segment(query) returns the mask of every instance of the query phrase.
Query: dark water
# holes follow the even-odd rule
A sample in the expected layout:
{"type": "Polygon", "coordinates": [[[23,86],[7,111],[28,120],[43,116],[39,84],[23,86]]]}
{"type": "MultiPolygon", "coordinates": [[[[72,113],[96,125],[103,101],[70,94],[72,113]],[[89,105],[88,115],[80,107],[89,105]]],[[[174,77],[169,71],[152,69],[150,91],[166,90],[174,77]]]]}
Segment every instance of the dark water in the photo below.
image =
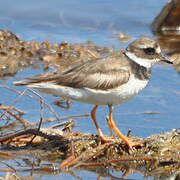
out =
{"type": "MultiPolygon", "coordinates": [[[[113,0],[108,0],[104,1],[100,0],[67,0],[53,0],[37,0],[26,1],[22,0],[17,1],[5,0],[7,1],[0,0],[0,29],[8,29],[17,34],[24,40],[32,40],[43,41],[48,39],[52,42],[60,42],[64,40],[71,42],[83,42],[90,40],[104,46],[109,45],[113,45],[118,48],[126,45],[126,43],[121,43],[113,36],[119,32],[123,32],[135,38],[141,35],[153,36],[150,29],[150,25],[154,18],[166,2],[166,0],[146,0],[142,1],[138,0],[113,0]]],[[[152,77],[150,82],[146,88],[136,97],[130,101],[116,107],[114,111],[114,118],[124,134],[129,128],[132,129],[133,134],[145,137],[155,133],[163,132],[171,129],[180,127],[180,122],[179,117],[180,113],[179,109],[180,105],[180,80],[179,76],[171,66],[156,65],[152,71],[152,77]],[[144,114],[149,111],[159,112],[157,114],[144,114]]],[[[73,115],[89,112],[92,106],[90,105],[77,102],[73,102],[71,110],[67,111],[54,107],[58,112],[60,116],[73,115]]],[[[96,133],[95,129],[89,118],[79,118],[76,123],[77,125],[75,129],[84,132],[91,132],[96,133]]],[[[26,76],[30,76],[39,72],[39,70],[33,70],[30,68],[18,73],[15,77],[9,78],[1,83],[9,85],[16,79],[26,76]]],[[[107,112],[107,108],[102,106],[97,110],[99,122],[102,126],[103,131],[107,134],[109,133],[107,128],[104,124],[105,117],[107,112]]],[[[68,174],[61,174],[57,175],[35,175],[36,178],[49,179],[77,179],[68,174]]],[[[30,101],[26,105],[32,115],[26,119],[38,120],[37,114],[38,110],[33,109],[35,103],[30,101]]],[[[83,179],[97,179],[98,174],[81,171],[77,171],[76,174],[83,179]]],[[[9,96],[9,92],[1,90],[1,101],[5,103],[14,99],[15,95],[9,96]]],[[[129,179],[144,179],[143,175],[139,173],[133,173],[128,176],[129,179]]],[[[42,95],[50,102],[55,98],[49,95],[42,95]]],[[[117,177],[121,177],[121,172],[113,173],[117,177]]],[[[109,179],[108,177],[102,177],[102,180],[109,179]]],[[[21,86],[16,89],[23,89],[21,86]]],[[[0,175],[5,175],[1,171],[0,175]]],[[[146,178],[149,180],[153,178],[146,178]]]]}

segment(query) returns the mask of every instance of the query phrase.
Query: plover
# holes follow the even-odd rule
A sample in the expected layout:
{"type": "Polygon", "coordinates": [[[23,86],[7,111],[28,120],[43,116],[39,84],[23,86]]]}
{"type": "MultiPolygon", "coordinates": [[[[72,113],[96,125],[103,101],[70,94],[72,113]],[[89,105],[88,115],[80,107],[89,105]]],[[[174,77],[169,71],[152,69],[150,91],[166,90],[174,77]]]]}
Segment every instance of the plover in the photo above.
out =
{"type": "Polygon", "coordinates": [[[25,85],[31,87],[36,88],[46,93],[49,93],[53,95],[75,100],[88,103],[95,105],[91,112],[91,117],[94,123],[98,133],[99,138],[103,142],[109,142],[110,140],[103,135],[102,131],[97,122],[96,117],[96,111],[99,105],[108,105],[109,109],[108,122],[110,128],[116,132],[121,139],[125,142],[129,149],[133,149],[136,144],[129,139],[124,135],[121,132],[117,127],[114,121],[112,116],[113,112],[113,106],[125,102],[133,97],[139,93],[147,84],[150,78],[152,65],[160,61],[169,61],[162,56],[160,48],[156,41],[152,40],[147,37],[141,37],[133,42],[128,45],[128,46],[125,50],[121,50],[119,54],[87,61],[76,65],[59,74],[47,75],[38,75],[33,77],[18,81],[14,82],[15,85],[25,85]]]}

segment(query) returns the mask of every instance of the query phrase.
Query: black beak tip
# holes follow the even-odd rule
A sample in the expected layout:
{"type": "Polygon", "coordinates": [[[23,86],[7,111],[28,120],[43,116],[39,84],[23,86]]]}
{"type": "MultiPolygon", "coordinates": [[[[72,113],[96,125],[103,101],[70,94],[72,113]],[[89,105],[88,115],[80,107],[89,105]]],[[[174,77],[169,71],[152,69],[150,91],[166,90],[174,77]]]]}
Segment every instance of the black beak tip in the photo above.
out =
{"type": "Polygon", "coordinates": [[[168,64],[173,64],[173,60],[171,59],[167,56],[163,54],[162,55],[162,61],[168,64]]]}
{"type": "Polygon", "coordinates": [[[168,64],[173,64],[173,62],[169,60],[164,60],[162,61],[168,64]]]}

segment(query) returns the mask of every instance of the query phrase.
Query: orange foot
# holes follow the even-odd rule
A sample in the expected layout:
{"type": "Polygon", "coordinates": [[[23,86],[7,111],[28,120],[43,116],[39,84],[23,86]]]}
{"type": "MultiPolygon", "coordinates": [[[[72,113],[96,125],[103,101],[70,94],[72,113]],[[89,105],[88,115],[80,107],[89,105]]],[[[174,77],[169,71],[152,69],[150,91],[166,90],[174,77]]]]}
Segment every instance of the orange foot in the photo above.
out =
{"type": "Polygon", "coordinates": [[[131,151],[134,151],[134,147],[141,147],[143,143],[137,143],[133,142],[127,137],[122,133],[121,132],[116,125],[113,119],[112,114],[112,107],[110,107],[109,118],[108,117],[108,122],[110,129],[114,130],[116,133],[123,141],[128,147],[131,151]]]}
{"type": "Polygon", "coordinates": [[[111,143],[112,141],[112,143],[116,141],[112,138],[106,138],[102,133],[101,135],[100,133],[99,138],[102,143],[111,143]]]}
{"type": "Polygon", "coordinates": [[[126,137],[126,140],[124,141],[126,145],[127,145],[130,150],[134,152],[135,148],[142,147],[144,145],[144,141],[138,142],[134,142],[130,140],[126,137]]]}

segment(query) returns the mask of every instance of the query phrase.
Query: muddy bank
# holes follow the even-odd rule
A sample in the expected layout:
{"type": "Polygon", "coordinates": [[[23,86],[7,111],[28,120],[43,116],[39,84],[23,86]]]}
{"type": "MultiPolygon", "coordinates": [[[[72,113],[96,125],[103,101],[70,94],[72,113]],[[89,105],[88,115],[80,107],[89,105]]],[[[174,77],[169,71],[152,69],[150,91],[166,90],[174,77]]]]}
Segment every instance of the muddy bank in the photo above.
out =
{"type": "Polygon", "coordinates": [[[19,37],[8,30],[0,30],[0,76],[1,78],[6,76],[13,75],[21,69],[29,66],[38,67],[41,63],[46,71],[49,67],[53,67],[58,70],[63,70],[73,63],[75,63],[78,61],[82,61],[91,59],[111,53],[114,51],[113,47],[102,47],[97,45],[93,42],[89,41],[85,43],[80,44],[64,42],[53,44],[48,41],[41,42],[33,41],[23,41],[19,37]]]}
{"type": "MultiPolygon", "coordinates": [[[[1,118],[7,126],[1,127],[1,134],[3,134],[0,138],[1,148],[0,159],[7,161],[13,159],[21,160],[26,164],[25,168],[20,168],[13,165],[6,167],[6,171],[14,171],[21,172],[33,170],[34,173],[46,173],[50,174],[68,172],[73,169],[86,170],[94,172],[101,174],[105,170],[108,177],[108,169],[110,169],[123,172],[123,177],[127,177],[131,172],[140,172],[147,176],[152,176],[156,178],[164,178],[170,176],[174,173],[177,173],[180,169],[180,158],[179,154],[180,144],[180,129],[174,129],[168,132],[157,134],[144,138],[133,136],[133,131],[126,136],[134,142],[138,142],[142,144],[142,146],[136,147],[133,151],[129,151],[126,146],[117,136],[113,135],[115,142],[111,143],[101,144],[97,135],[88,133],[74,132],[73,127],[75,126],[74,121],[68,120],[54,125],[48,128],[34,128],[34,126],[40,125],[39,121],[36,123],[32,123],[25,119],[23,111],[12,106],[8,106],[0,105],[1,114],[1,118]],[[28,157],[31,159],[35,159],[39,163],[35,165],[30,160],[24,161],[28,157]],[[12,133],[12,126],[14,130],[21,124],[21,130],[12,133]]],[[[52,122],[52,121],[56,122],[58,117],[52,117],[47,119],[41,119],[43,123],[52,122]]]]}

